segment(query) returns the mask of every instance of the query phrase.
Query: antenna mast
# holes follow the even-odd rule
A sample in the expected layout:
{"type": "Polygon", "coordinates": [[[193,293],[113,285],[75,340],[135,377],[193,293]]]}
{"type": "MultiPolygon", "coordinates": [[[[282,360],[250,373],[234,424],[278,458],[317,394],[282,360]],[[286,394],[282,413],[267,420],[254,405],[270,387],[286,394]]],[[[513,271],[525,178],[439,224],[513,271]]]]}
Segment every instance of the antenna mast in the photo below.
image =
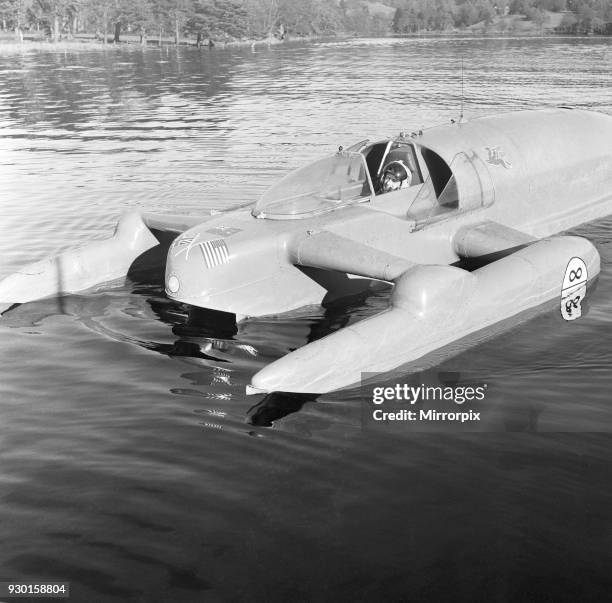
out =
{"type": "Polygon", "coordinates": [[[461,58],[461,99],[460,112],[459,123],[463,122],[464,112],[464,64],[463,55],[461,58]]]}

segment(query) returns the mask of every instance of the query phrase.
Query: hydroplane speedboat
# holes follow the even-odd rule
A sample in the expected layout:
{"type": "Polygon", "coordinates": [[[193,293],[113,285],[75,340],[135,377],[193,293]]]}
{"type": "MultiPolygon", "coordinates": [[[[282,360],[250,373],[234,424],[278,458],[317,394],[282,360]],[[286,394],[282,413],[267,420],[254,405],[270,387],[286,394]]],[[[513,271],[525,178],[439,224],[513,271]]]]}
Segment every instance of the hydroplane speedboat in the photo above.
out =
{"type": "Polygon", "coordinates": [[[151,258],[163,256],[166,295],[179,302],[233,314],[238,322],[246,317],[275,315],[344,296],[378,280],[394,285],[387,310],[305,345],[263,368],[252,377],[249,393],[286,392],[323,393],[358,383],[362,373],[389,371],[470,334],[557,298],[564,318],[577,318],[587,287],[600,271],[600,255],[585,238],[556,234],[612,212],[612,116],[582,110],[548,109],[510,113],[445,125],[376,142],[364,141],[289,174],[268,190],[255,205],[207,217],[129,213],[120,219],[113,237],[29,266],[0,282],[0,303],[4,308],[43,297],[69,294],[123,277],[151,258]],[[476,258],[481,266],[470,271],[461,267],[476,258]]]}

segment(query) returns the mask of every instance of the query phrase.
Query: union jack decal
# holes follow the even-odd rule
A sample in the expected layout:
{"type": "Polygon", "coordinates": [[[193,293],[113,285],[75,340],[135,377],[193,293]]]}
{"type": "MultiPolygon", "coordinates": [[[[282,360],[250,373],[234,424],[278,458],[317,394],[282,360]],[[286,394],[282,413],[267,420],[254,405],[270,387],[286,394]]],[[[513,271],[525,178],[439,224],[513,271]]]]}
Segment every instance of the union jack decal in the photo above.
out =
{"type": "Polygon", "coordinates": [[[200,232],[192,237],[182,237],[176,240],[172,246],[175,251],[174,256],[177,257],[185,252],[185,259],[188,260],[190,252],[195,248],[199,248],[205,263],[209,269],[219,265],[226,264],[229,262],[229,252],[224,239],[216,239],[204,241],[199,241],[200,232]]]}

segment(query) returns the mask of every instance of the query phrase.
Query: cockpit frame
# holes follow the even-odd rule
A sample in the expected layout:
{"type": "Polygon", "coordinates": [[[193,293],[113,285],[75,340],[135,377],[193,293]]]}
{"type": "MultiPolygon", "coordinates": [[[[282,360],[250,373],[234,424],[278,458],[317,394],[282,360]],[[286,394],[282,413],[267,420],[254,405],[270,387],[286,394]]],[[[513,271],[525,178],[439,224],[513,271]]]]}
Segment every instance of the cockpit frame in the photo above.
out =
{"type": "Polygon", "coordinates": [[[265,193],[252,211],[253,217],[280,220],[309,218],[359,203],[372,203],[372,208],[414,221],[417,229],[432,221],[436,221],[451,212],[462,212],[490,205],[494,200],[494,190],[487,170],[480,158],[462,153],[455,156],[450,163],[434,150],[409,137],[401,136],[372,142],[366,138],[345,150],[341,146],[337,153],[317,161],[288,174],[265,193]],[[411,176],[410,185],[392,193],[381,190],[381,177],[386,165],[394,161],[400,161],[410,168],[411,176]]]}

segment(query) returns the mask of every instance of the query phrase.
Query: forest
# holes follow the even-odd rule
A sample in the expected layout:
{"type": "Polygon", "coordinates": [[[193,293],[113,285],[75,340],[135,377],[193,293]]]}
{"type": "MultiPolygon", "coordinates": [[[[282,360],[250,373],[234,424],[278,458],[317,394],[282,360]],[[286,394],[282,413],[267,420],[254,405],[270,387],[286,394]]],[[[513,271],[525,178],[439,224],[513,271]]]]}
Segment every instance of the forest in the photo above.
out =
{"type": "Polygon", "coordinates": [[[555,28],[549,27],[548,32],[580,34],[612,34],[612,2],[605,0],[391,0],[378,1],[356,0],[0,0],[0,26],[4,32],[12,32],[22,39],[32,34],[54,40],[67,39],[86,34],[105,43],[123,41],[122,36],[136,37],[142,44],[171,37],[175,42],[193,40],[211,45],[219,41],[245,40],[349,34],[362,35],[416,34],[459,31],[479,24],[485,29],[496,24],[501,31],[512,26],[513,15],[544,28],[554,14],[558,15],[555,28]]]}
{"type": "Polygon", "coordinates": [[[497,21],[501,29],[512,26],[513,21],[504,17],[520,16],[541,28],[551,21],[551,14],[559,14],[558,24],[554,28],[557,33],[596,34],[612,34],[612,2],[608,0],[512,0],[507,2],[490,0],[398,0],[392,4],[397,7],[391,27],[394,33],[412,33],[421,31],[440,31],[469,27],[477,24],[490,25],[497,21]]]}

